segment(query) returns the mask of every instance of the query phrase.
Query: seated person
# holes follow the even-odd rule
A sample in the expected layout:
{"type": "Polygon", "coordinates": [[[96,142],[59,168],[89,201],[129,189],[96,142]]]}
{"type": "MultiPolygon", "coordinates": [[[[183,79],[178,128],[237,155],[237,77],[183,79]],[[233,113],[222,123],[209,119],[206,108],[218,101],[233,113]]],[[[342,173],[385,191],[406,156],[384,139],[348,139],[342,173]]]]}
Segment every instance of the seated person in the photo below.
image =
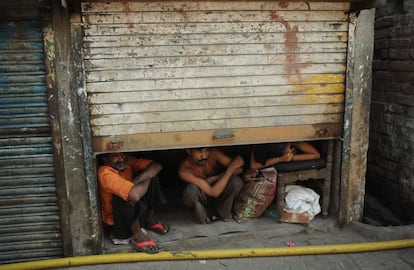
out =
{"type": "Polygon", "coordinates": [[[250,169],[259,169],[268,167],[273,166],[277,170],[281,169],[278,164],[285,163],[293,161],[298,161],[315,160],[320,158],[320,153],[314,146],[309,143],[305,142],[299,142],[295,143],[272,143],[256,145],[252,146],[250,157],[250,169]]]}
{"type": "Polygon", "coordinates": [[[124,242],[129,240],[136,250],[151,253],[155,253],[159,251],[160,247],[142,231],[141,226],[161,234],[166,234],[168,231],[168,227],[160,222],[154,222],[153,218],[155,207],[165,203],[165,198],[160,189],[157,175],[162,170],[162,166],[158,163],[148,159],[142,159],[120,153],[102,155],[102,160],[103,164],[98,167],[98,176],[101,204],[102,220],[106,229],[110,230],[111,237],[114,243],[119,242],[124,242]],[[134,173],[138,173],[136,177],[132,177],[134,173]]]}
{"type": "Polygon", "coordinates": [[[208,215],[206,209],[207,206],[214,205],[219,218],[224,221],[229,221],[232,217],[232,209],[234,200],[238,195],[243,185],[242,179],[238,176],[242,171],[242,167],[244,163],[243,159],[239,155],[232,159],[217,149],[213,148],[192,148],[186,149],[187,157],[179,166],[178,174],[181,180],[188,183],[185,187],[183,195],[183,201],[186,206],[191,207],[194,211],[194,215],[197,222],[201,224],[207,224],[213,221],[208,215]],[[220,173],[217,169],[219,165],[225,167],[224,172],[220,173]]]}

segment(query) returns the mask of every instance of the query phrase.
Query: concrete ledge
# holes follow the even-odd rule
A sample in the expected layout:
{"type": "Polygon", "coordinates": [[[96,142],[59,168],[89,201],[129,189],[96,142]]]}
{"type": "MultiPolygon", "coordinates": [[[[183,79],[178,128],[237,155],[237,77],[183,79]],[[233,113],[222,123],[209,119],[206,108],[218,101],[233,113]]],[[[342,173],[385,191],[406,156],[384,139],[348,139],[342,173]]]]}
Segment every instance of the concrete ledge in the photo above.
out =
{"type": "Polygon", "coordinates": [[[414,225],[394,226],[375,226],[355,221],[350,223],[346,226],[353,230],[370,239],[378,241],[398,240],[405,239],[414,239],[414,225]]]}

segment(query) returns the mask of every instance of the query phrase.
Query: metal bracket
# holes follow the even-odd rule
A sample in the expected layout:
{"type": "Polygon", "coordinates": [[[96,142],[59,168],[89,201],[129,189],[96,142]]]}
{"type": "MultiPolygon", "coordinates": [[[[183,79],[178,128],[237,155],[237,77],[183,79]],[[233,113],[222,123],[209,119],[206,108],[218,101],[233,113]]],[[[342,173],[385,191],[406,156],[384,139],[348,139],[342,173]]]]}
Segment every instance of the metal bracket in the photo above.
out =
{"type": "Polygon", "coordinates": [[[218,130],[214,132],[213,137],[214,140],[218,140],[233,139],[235,137],[234,132],[235,131],[231,130],[224,129],[222,130],[218,130]]]}

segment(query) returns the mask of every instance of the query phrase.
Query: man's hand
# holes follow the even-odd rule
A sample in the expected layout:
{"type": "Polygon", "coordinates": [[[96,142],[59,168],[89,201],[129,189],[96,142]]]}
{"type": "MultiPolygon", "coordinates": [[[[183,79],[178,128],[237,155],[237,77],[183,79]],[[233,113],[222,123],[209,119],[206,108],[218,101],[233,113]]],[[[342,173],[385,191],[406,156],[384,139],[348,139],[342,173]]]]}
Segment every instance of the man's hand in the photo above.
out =
{"type": "Polygon", "coordinates": [[[293,157],[293,152],[291,148],[290,150],[290,143],[288,148],[287,148],[283,154],[284,155],[280,157],[280,161],[282,161],[286,162],[291,161],[293,157]]]}
{"type": "Polygon", "coordinates": [[[134,206],[139,200],[140,199],[136,192],[133,192],[132,189],[130,193],[129,191],[128,197],[128,201],[127,201],[130,206],[134,206]]]}
{"type": "Polygon", "coordinates": [[[241,167],[236,168],[233,172],[233,175],[239,175],[243,172],[243,168],[241,167]]]}
{"type": "Polygon", "coordinates": [[[135,184],[131,189],[128,194],[128,203],[133,206],[143,197],[146,192],[148,187],[149,186],[144,184],[140,183],[142,184],[135,184]]]}
{"type": "Polygon", "coordinates": [[[135,185],[136,184],[146,181],[147,179],[148,181],[152,179],[153,178],[146,178],[145,175],[141,174],[137,176],[136,176],[133,181],[135,185]]]}
{"type": "Polygon", "coordinates": [[[127,202],[129,206],[134,207],[136,203],[137,202],[134,202],[128,199],[128,201],[127,202]]]}
{"type": "Polygon", "coordinates": [[[229,168],[233,169],[231,170],[237,170],[235,169],[240,168],[244,165],[244,161],[241,156],[236,156],[231,162],[229,168]]]}

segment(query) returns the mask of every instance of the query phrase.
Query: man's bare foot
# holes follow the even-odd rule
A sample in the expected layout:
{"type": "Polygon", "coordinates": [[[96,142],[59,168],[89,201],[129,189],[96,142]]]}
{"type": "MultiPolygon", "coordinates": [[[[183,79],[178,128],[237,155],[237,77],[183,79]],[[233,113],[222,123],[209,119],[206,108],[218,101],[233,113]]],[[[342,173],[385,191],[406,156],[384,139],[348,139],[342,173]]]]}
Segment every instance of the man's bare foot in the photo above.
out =
{"type": "Polygon", "coordinates": [[[221,219],[223,222],[228,222],[233,219],[233,217],[223,218],[222,216],[221,219]]]}
{"type": "Polygon", "coordinates": [[[197,223],[198,222],[200,224],[210,224],[211,222],[210,218],[207,215],[205,207],[200,203],[198,202],[196,202],[194,206],[194,215],[197,223]]]}
{"type": "Polygon", "coordinates": [[[212,222],[210,218],[207,218],[203,220],[200,221],[202,222],[198,221],[200,224],[208,224],[212,223],[212,222]]]}

